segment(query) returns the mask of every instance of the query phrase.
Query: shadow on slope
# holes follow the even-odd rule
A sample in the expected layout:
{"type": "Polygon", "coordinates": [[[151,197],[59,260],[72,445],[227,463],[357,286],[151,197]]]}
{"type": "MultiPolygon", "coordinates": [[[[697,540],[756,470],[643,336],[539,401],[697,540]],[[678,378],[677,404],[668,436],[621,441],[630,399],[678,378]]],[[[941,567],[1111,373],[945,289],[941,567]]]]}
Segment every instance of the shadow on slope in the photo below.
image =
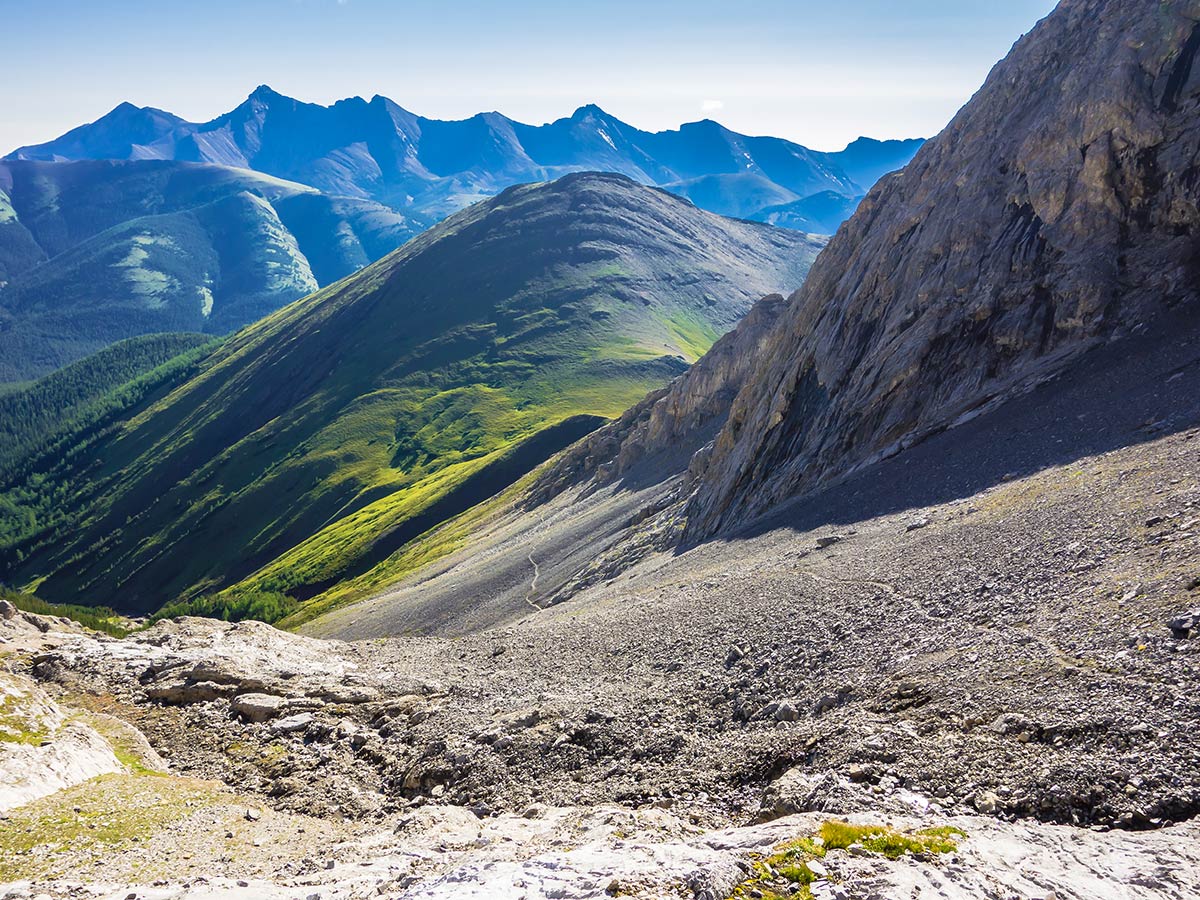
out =
{"type": "Polygon", "coordinates": [[[1005,481],[1186,430],[1200,423],[1200,322],[1194,310],[1181,309],[1164,316],[1135,336],[1094,348],[1069,369],[1031,391],[926,440],[889,459],[873,464],[814,494],[794,500],[723,540],[746,539],[784,526],[802,533],[826,526],[843,526],[881,516],[967,498],[1005,481]]]}
{"type": "Polygon", "coordinates": [[[290,591],[296,600],[306,601],[322,593],[342,581],[360,576],[386,560],[411,541],[437,525],[461,514],[501,492],[548,459],[605,423],[606,418],[582,413],[545,428],[506,452],[497,460],[472,473],[417,515],[405,520],[396,528],[384,534],[365,552],[335,578],[296,586],[290,591]]]}
{"type": "MultiPolygon", "coordinates": [[[[675,552],[679,559],[713,544],[736,545],[784,528],[798,533],[847,527],[878,517],[972,497],[1002,482],[1165,436],[1200,424],[1200,321],[1184,311],[1163,318],[1142,334],[1093,349],[1062,374],[1027,393],[851,475],[815,494],[799,497],[741,530],[675,552]]],[[[472,529],[463,548],[368,600],[331,611],[304,628],[312,634],[352,639],[407,633],[460,634],[489,630],[523,617],[552,601],[580,602],[587,589],[620,575],[646,557],[648,548],[643,539],[657,511],[678,512],[679,482],[691,447],[671,447],[639,460],[610,485],[578,482],[528,508],[511,508],[472,529]]],[[[708,430],[693,437],[698,445],[712,434],[708,430]]]]}

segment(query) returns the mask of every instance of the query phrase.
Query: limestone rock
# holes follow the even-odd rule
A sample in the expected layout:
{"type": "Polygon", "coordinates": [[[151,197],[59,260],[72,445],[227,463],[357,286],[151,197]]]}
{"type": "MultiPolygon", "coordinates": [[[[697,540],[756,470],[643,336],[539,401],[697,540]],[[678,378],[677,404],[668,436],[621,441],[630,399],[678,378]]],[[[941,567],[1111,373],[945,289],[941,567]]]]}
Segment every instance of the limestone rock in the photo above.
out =
{"type": "Polygon", "coordinates": [[[39,687],[21,676],[0,673],[0,708],[4,713],[0,726],[0,787],[0,811],[9,810],[39,798],[103,774],[121,771],[123,767],[106,740],[86,723],[68,720],[56,703],[39,687]]]}
{"type": "Polygon", "coordinates": [[[251,693],[237,696],[231,703],[231,709],[245,720],[251,722],[263,722],[273,718],[279,714],[284,706],[285,702],[283,698],[268,694],[251,693]]]}

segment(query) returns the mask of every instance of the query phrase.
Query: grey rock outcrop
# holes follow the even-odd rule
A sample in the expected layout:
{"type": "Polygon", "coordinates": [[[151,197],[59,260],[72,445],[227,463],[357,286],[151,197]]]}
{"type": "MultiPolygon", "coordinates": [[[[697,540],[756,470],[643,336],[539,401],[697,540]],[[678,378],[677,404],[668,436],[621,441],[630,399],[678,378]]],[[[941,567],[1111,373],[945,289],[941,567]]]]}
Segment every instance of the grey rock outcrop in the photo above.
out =
{"type": "Polygon", "coordinates": [[[121,771],[123,767],[104,738],[86,722],[71,720],[51,697],[37,684],[22,676],[0,670],[0,769],[0,813],[100,775],[121,771]]]}
{"type": "Polygon", "coordinates": [[[881,181],[823,253],[758,360],[711,452],[693,462],[698,484],[688,507],[688,535],[696,540],[742,523],[778,502],[878,460],[1051,376],[1087,349],[1129,333],[1164,309],[1196,304],[1195,243],[1200,214],[1197,209],[1200,68],[1193,65],[1200,42],[1200,3],[1146,0],[1065,0],[996,66],[984,86],[941,135],[928,143],[904,171],[881,181]]]}

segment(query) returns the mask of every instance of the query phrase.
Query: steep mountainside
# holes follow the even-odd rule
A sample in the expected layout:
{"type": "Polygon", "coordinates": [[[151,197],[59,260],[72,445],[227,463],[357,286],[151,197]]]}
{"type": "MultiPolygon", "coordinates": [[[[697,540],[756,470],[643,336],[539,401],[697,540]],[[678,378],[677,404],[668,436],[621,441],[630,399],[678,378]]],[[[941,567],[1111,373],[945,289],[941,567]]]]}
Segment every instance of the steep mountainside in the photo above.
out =
{"type": "Polygon", "coordinates": [[[1054,374],[1089,347],[1136,332],[1148,319],[1176,306],[1196,315],[1199,213],[1195,172],[1200,164],[1200,67],[1193,65],[1200,42],[1200,4],[1151,0],[1065,0],[1051,17],[1019,42],[943,134],[924,146],[906,170],[878,184],[820,259],[738,398],[709,458],[698,462],[687,527],[693,540],[738,526],[775,503],[904,448],[1054,374]]]}
{"type": "Polygon", "coordinates": [[[686,369],[763,294],[800,282],[821,244],[801,234],[713,216],[669,195],[618,176],[592,174],[512,189],[447,220],[356,276],[294,304],[232,337],[168,397],[136,412],[87,454],[89,465],[79,468],[69,459],[10,490],[58,498],[49,520],[40,520],[7,548],[5,582],[32,583],[48,598],[102,598],[126,610],[149,611],[172,599],[208,593],[251,579],[219,603],[268,603],[274,615],[386,560],[411,538],[496,492],[562,447],[686,369]]]}
{"type": "Polygon", "coordinates": [[[578,171],[617,172],[641,182],[676,190],[712,212],[740,216],[830,190],[850,198],[859,198],[885,172],[904,166],[920,146],[920,140],[892,141],[857,140],[840,153],[820,153],[778,138],[742,136],[710,120],[686,124],[678,130],[649,133],[629,126],[594,105],[579,108],[572,116],[539,126],[524,125],[491,111],[460,121],[441,121],[413,115],[385,97],[347,99],[326,107],[298,101],[261,86],[234,110],[206,123],[188,123],[160,111],[123,104],[100,119],[45,144],[23,147],[10,154],[15,159],[163,159],[197,161],[256,170],[313,186],[329,194],[379,200],[400,210],[437,219],[516,183],[545,180],[578,171]]]}
{"type": "MultiPolygon", "coordinates": [[[[771,327],[736,354],[715,352],[670,386],[558,458],[511,502],[513,519],[459,534],[464,551],[416,584],[395,588],[371,606],[372,629],[386,632],[392,622],[425,629],[456,627],[457,621],[497,622],[520,611],[512,588],[526,555],[536,555],[542,577],[524,599],[544,606],[613,576],[656,551],[744,530],[783,501],[809,495],[996,407],[1068,368],[1090,348],[1116,366],[1133,336],[1154,328],[1163,314],[1196,320],[1197,199],[1194,172],[1200,67],[1193,73],[1200,8],[1071,0],[1018,44],[946,132],[927,144],[905,171],[882,181],[821,255],[804,286],[782,306],[770,300],[771,327]],[[584,528],[578,512],[557,512],[552,536],[536,531],[549,499],[573,488],[587,498],[615,482],[614,494],[601,496],[584,528]],[[492,591],[493,579],[511,565],[512,577],[492,591]],[[499,599],[485,612],[476,607],[491,592],[499,599]]],[[[1161,430],[1177,424],[1166,420],[1146,425],[1161,430]]],[[[350,608],[339,622],[363,615],[350,608]]]]}
{"type": "Polygon", "coordinates": [[[201,334],[153,334],[127,339],[53,373],[28,386],[0,395],[0,479],[10,481],[15,468],[30,464],[45,453],[53,452],[57,441],[82,423],[91,428],[119,407],[123,411],[125,401],[114,398],[134,395],[131,385],[165,364],[206,347],[217,345],[215,339],[201,334]]]}
{"type": "Polygon", "coordinates": [[[0,382],[35,377],[119,340],[138,334],[168,331],[225,333],[250,322],[385,255],[424,227],[372,201],[329,197],[308,187],[258,174],[214,166],[159,161],[52,163],[14,161],[0,164],[0,382]]]}

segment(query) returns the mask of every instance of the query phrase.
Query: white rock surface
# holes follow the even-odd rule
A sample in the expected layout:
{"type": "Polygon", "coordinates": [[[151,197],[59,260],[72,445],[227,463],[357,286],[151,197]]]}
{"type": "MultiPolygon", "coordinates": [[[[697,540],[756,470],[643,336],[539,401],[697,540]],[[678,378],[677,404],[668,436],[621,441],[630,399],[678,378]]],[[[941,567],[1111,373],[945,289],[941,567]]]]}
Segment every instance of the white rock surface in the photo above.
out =
{"type": "MultiPolygon", "coordinates": [[[[419,810],[396,830],[329,850],[336,863],[300,877],[238,882],[217,878],[167,886],[53,885],[52,889],[72,896],[121,900],[133,893],[145,900],[249,900],[319,896],[323,900],[340,900],[368,896],[412,900],[597,900],[618,885],[621,896],[648,899],[690,897],[723,900],[744,876],[745,862],[753,852],[767,852],[783,841],[815,832],[825,817],[808,813],[757,825],[703,833],[664,811],[603,807],[590,810],[549,809],[543,819],[506,815],[480,820],[466,809],[429,807],[419,810]]],[[[829,880],[814,892],[819,896],[844,896],[862,899],[939,898],[947,900],[1191,900],[1200,895],[1200,824],[1190,823],[1156,831],[1099,833],[1075,828],[970,816],[950,820],[969,834],[956,852],[928,862],[909,857],[895,861],[832,850],[824,860],[829,880]]],[[[892,825],[906,829],[944,823],[948,820],[890,819],[892,825]]],[[[863,823],[883,820],[864,815],[850,818],[863,823]]]]}
{"type": "Polygon", "coordinates": [[[107,742],[93,728],[81,722],[66,721],[61,710],[46,693],[31,681],[12,674],[0,673],[0,733],[6,738],[0,741],[0,811],[9,810],[94,777],[124,769],[107,742]]]}

